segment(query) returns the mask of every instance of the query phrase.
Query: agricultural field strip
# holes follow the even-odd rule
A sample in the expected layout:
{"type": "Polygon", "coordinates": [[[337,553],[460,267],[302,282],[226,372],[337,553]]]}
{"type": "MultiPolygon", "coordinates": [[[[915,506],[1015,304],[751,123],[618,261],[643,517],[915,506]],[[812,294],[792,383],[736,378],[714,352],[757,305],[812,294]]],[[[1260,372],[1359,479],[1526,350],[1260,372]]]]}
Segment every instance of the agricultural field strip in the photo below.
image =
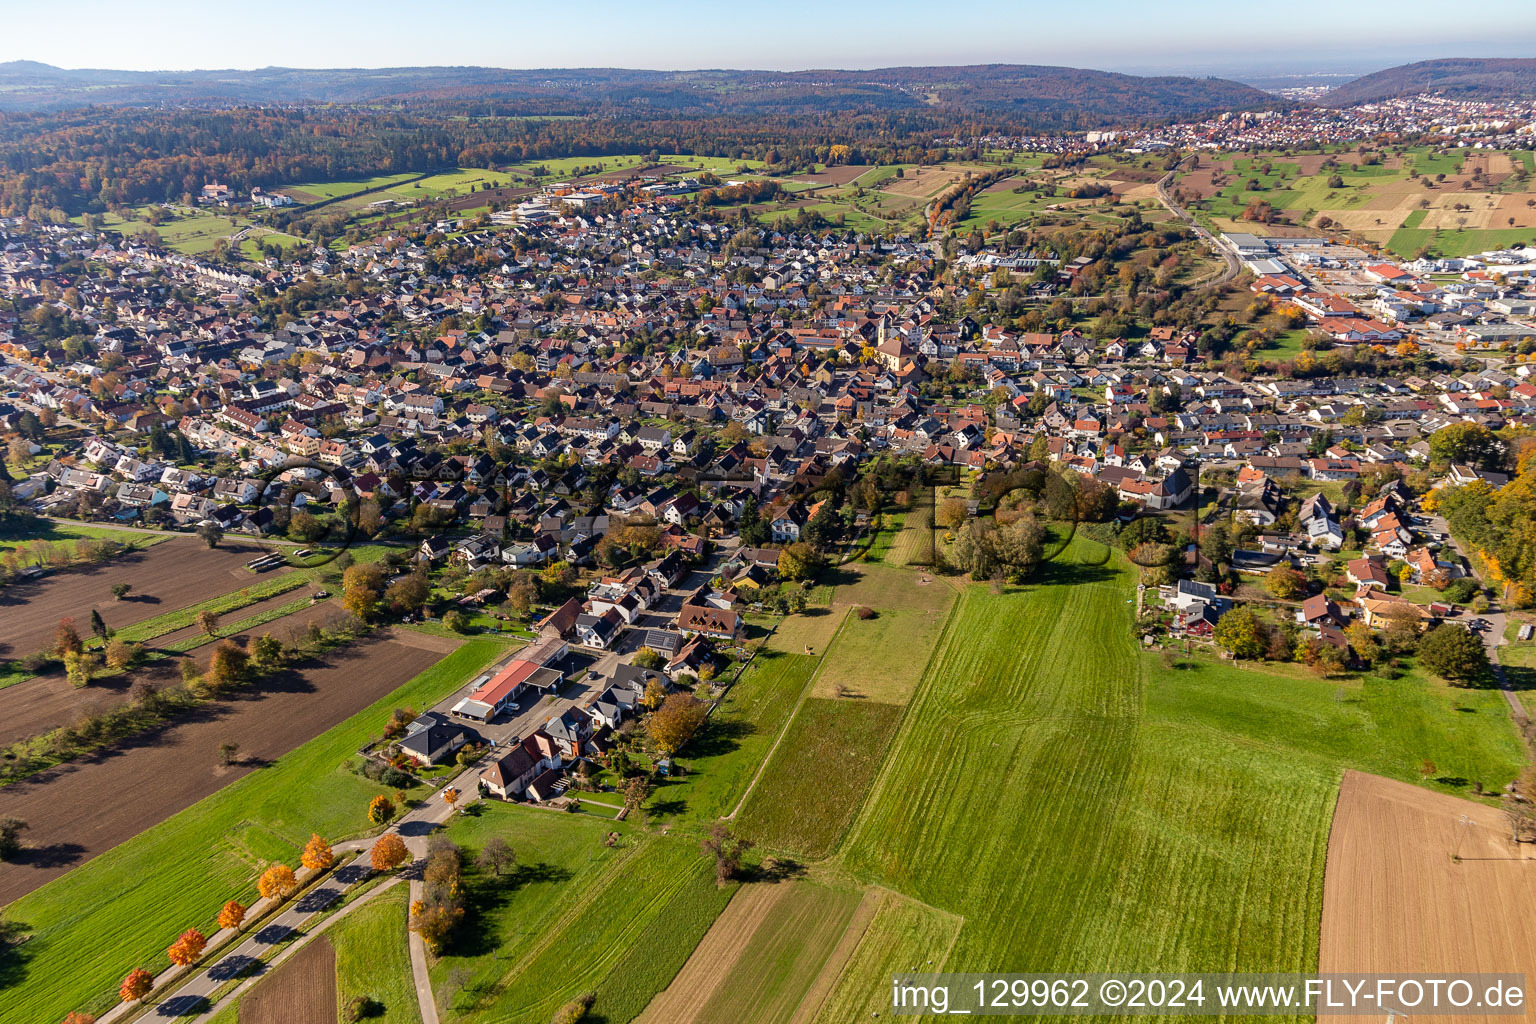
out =
{"type": "Polygon", "coordinates": [[[594,880],[575,902],[556,920],[549,924],[543,936],[535,942],[510,966],[488,994],[488,998],[495,998],[505,991],[515,977],[524,971],[559,939],[565,930],[604,895],[638,855],[650,846],[649,842],[638,842],[614,861],[604,873],[594,880]]]}
{"type": "Polygon", "coordinates": [[[780,730],[773,744],[759,765],[747,787],[738,801],[726,818],[734,819],[741,810],[789,729],[796,715],[814,686],[815,680],[825,663],[826,653],[836,643],[837,635],[841,633],[853,609],[849,608],[844,610],[844,617],[832,641],[818,657],[816,669],[802,687],[795,704],[780,730]]]}

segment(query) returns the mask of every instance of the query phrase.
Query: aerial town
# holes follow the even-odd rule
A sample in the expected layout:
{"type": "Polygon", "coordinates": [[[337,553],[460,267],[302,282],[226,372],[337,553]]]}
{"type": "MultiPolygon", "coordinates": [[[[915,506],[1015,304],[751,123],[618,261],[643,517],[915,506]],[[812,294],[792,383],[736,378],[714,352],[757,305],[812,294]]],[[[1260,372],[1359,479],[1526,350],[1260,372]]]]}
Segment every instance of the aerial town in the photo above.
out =
{"type": "MultiPolygon", "coordinates": [[[[1536,92],[1465,86],[1371,95],[1365,76],[1333,106],[1320,89],[1076,127],[972,118],[922,128],[903,150],[872,141],[697,145],[544,153],[327,175],[92,155],[46,105],[1,117],[0,296],[0,1021],[394,1022],[839,1023],[954,1011],[939,981],[1079,971],[1527,976],[1536,796],[1536,92]]],[[[189,118],[318,119],[317,135],[378,111],[249,111],[238,98],[189,118]]],[[[61,105],[76,85],[18,66],[18,82],[61,105]]],[[[134,99],[106,120],[165,116],[134,99]]]]}

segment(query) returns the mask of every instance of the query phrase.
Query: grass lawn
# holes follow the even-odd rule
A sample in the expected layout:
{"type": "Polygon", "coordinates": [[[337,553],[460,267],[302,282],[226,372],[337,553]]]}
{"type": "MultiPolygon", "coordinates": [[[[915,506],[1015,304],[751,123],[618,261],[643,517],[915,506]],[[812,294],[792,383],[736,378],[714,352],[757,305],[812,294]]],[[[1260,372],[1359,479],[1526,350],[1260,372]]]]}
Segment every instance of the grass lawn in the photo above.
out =
{"type": "Polygon", "coordinates": [[[699,735],[680,751],[677,758],[687,766],[687,776],[663,780],[651,797],[647,809],[652,818],[672,819],[680,823],[704,824],[731,812],[787,721],[794,705],[819,663],[818,657],[764,649],[734,684],[699,735]]]}
{"type": "Polygon", "coordinates": [[[179,931],[195,926],[211,935],[216,912],[226,899],[254,900],[256,875],[273,859],[296,864],[298,852],[313,831],[334,840],[366,831],[365,804],[381,787],[345,770],[344,763],[378,728],[393,708],[403,705],[426,707],[450,693],[501,651],[500,645],[472,640],[380,701],[274,762],[6,907],[4,918],[32,934],[0,979],[8,1006],[23,1020],[50,1020],[77,1008],[99,1013],[116,1003],[116,986],[127,971],[140,965],[156,971],[167,965],[164,949],[179,931]]]}
{"type": "MultiPolygon", "coordinates": [[[[454,1010],[453,1021],[518,1024],[545,1024],[565,1002],[584,992],[597,993],[592,1017],[616,1024],[630,1020],[671,981],[730,898],[735,886],[716,887],[712,861],[705,857],[691,837],[661,837],[630,833],[600,877],[583,876],[585,891],[550,899],[540,927],[522,936],[500,933],[489,957],[502,974],[498,982],[478,990],[475,1005],[454,1010]]],[[[593,857],[602,849],[600,838],[609,825],[588,821],[588,852],[593,857]]]]}
{"type": "Polygon", "coordinates": [[[785,851],[813,861],[828,856],[862,804],[871,781],[881,765],[901,717],[900,705],[863,700],[810,698],[804,703],[736,820],[741,833],[766,848],[785,851]]]}
{"type": "MultiPolygon", "coordinates": [[[[965,918],[950,961],[973,971],[1000,969],[1315,970],[1327,836],[1341,771],[1345,765],[1414,780],[1422,758],[1434,759],[1443,774],[1500,786],[1519,768],[1521,748],[1506,714],[1495,714],[1496,693],[1449,691],[1408,674],[1397,680],[1345,685],[1214,665],[1173,671],[1140,654],[1131,637],[1132,577],[1119,562],[1096,567],[1060,559],[1047,565],[1037,584],[993,595],[987,587],[968,586],[839,860],[856,875],[965,918]]],[[[1078,541],[1070,553],[1086,563],[1094,556],[1078,541]]]]}
{"type": "Polygon", "coordinates": [[[81,539],[109,540],[121,543],[130,543],[137,549],[143,549],[173,538],[173,534],[156,535],[144,533],[137,533],[79,524],[64,524],[46,520],[37,520],[36,529],[28,531],[25,536],[0,535],[0,556],[24,544],[40,540],[51,543],[70,542],[81,539]]]}
{"type": "Polygon", "coordinates": [[[1309,332],[1305,329],[1294,329],[1280,333],[1273,344],[1256,352],[1257,357],[1264,360],[1280,361],[1293,360],[1303,351],[1302,344],[1309,332]]]}
{"type": "Polygon", "coordinates": [[[336,953],[338,1012],[357,996],[367,996],[382,1008],[382,1012],[368,1019],[379,1024],[420,1024],[421,1018],[413,982],[408,945],[407,923],[409,894],[405,884],[398,885],[354,911],[326,931],[336,953]]]}
{"type": "MultiPolygon", "coordinates": [[[[866,586],[855,590],[870,597],[874,618],[864,619],[854,612],[847,615],[826,654],[812,689],[813,696],[831,698],[843,693],[849,697],[904,705],[917,685],[944,626],[956,592],[942,581],[917,586],[918,573],[908,570],[881,570],[878,579],[883,585],[876,594],[866,586]]],[[[841,601],[841,587],[833,600],[841,601]]]]}
{"type": "Polygon", "coordinates": [[[877,563],[885,560],[895,537],[902,529],[905,519],[905,513],[898,512],[883,514],[880,526],[864,558],[866,563],[877,563]]]}

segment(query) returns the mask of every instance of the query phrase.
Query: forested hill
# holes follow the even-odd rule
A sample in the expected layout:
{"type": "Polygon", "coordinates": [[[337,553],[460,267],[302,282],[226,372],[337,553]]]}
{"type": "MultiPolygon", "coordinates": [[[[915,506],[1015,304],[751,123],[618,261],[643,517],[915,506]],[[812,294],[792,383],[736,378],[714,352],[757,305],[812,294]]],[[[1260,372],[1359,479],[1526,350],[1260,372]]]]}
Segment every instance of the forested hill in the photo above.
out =
{"type": "Polygon", "coordinates": [[[1448,58],[1420,62],[1390,68],[1367,75],[1329,91],[1321,101],[1325,106],[1342,107],[1394,97],[1436,92],[1451,97],[1470,99],[1487,98],[1536,99],[1536,58],[1448,58]]]}
{"type": "Polygon", "coordinates": [[[1240,83],[1215,78],[1145,77],[1065,67],[994,65],[787,72],[715,70],[673,72],[615,69],[512,70],[478,67],[307,70],[272,68],[249,71],[136,72],[62,69],[28,60],[0,64],[0,111],[57,110],[86,105],[384,103],[415,110],[512,115],[641,115],[652,113],[708,117],[719,116],[924,112],[995,118],[1037,128],[1082,128],[1189,117],[1214,111],[1257,108],[1274,103],[1275,97],[1240,83]]]}

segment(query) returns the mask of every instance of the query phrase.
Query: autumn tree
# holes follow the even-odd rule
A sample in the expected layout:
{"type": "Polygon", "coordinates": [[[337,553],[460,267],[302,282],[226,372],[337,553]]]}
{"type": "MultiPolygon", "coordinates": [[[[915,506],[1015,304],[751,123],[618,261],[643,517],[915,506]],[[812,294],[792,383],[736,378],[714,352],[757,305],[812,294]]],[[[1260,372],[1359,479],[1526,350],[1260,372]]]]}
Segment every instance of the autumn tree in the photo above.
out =
{"type": "Polygon", "coordinates": [[[674,693],[667,696],[660,707],[647,718],[647,732],[657,749],[666,756],[671,756],[691,738],[703,724],[707,717],[708,705],[685,693],[674,693]]]}
{"type": "Polygon", "coordinates": [[[88,685],[94,677],[100,666],[100,658],[92,651],[69,651],[64,654],[63,661],[67,680],[74,686],[78,688],[88,685]]]}
{"type": "Polygon", "coordinates": [[[1382,615],[1386,622],[1382,635],[1382,643],[1385,649],[1395,654],[1411,653],[1419,645],[1423,620],[1415,607],[1405,602],[1387,609],[1382,615]]]}
{"type": "Polygon", "coordinates": [[[651,792],[651,784],[649,779],[642,775],[637,775],[627,781],[623,789],[625,806],[635,809],[640,807],[651,792]]]}
{"type": "Polygon", "coordinates": [[[956,498],[949,498],[940,502],[935,512],[935,522],[938,526],[947,530],[954,530],[960,526],[966,521],[967,513],[967,504],[964,499],[956,498]]]}
{"type": "Polygon", "coordinates": [[[705,852],[715,857],[717,885],[723,886],[741,874],[743,854],[754,845],[749,841],[733,834],[724,822],[717,822],[712,826],[708,835],[701,840],[701,846],[705,852]]]}
{"type": "Polygon", "coordinates": [[[1380,646],[1371,627],[1358,619],[1345,628],[1345,634],[1350,646],[1361,661],[1368,665],[1374,663],[1380,654],[1380,646]]]}
{"type": "Polygon", "coordinates": [[[167,949],[167,954],[172,963],[182,966],[188,966],[196,962],[206,947],[207,940],[198,929],[188,929],[167,949]]]}
{"type": "Polygon", "coordinates": [[[343,606],[351,613],[364,622],[370,622],[376,617],[385,579],[383,569],[374,563],[350,566],[343,574],[343,606]]]}
{"type": "Polygon", "coordinates": [[[334,863],[335,857],[331,845],[317,833],[313,833],[301,854],[301,865],[307,869],[314,871],[322,871],[327,869],[334,863]]]}
{"type": "Polygon", "coordinates": [[[1276,566],[1266,574],[1265,587],[1272,596],[1282,600],[1295,600],[1306,594],[1306,578],[1299,571],[1287,564],[1282,563],[1276,566]]]}
{"type": "Polygon", "coordinates": [[[579,1024],[586,1019],[596,999],[595,993],[588,992],[581,995],[563,1005],[551,1019],[550,1024],[579,1024]]]}
{"type": "Polygon", "coordinates": [[[250,660],[246,651],[233,641],[223,640],[214,649],[205,678],[211,686],[217,689],[228,689],[236,687],[248,680],[250,672],[250,660]]]}
{"type": "Polygon", "coordinates": [[[136,968],[128,973],[121,983],[119,992],[121,1001],[126,1002],[132,1002],[142,1000],[153,990],[154,977],[150,972],[142,968],[136,968]]]}
{"type": "Polygon", "coordinates": [[[1480,468],[1493,468],[1499,465],[1503,459],[1504,445],[1489,428],[1479,423],[1464,421],[1451,424],[1432,433],[1427,441],[1431,460],[1438,463],[1461,462],[1480,468]]]}
{"type": "Polygon", "coordinates": [[[814,578],[821,570],[823,563],[821,556],[808,543],[798,542],[785,546],[780,552],[777,568],[780,579],[792,581],[814,578]]]}
{"type": "Polygon", "coordinates": [[[660,707],[667,697],[667,687],[663,680],[658,677],[653,677],[647,681],[640,703],[648,710],[654,710],[660,707]]]}
{"type": "Polygon", "coordinates": [[[464,908],[449,902],[430,903],[422,899],[412,903],[409,924],[410,929],[418,933],[434,955],[440,953],[457,925],[464,915],[464,908]]]}
{"type": "Polygon", "coordinates": [[[83,643],[75,626],[74,619],[66,617],[60,619],[55,631],[53,649],[54,656],[62,659],[67,654],[71,652],[79,652],[83,650],[83,643]]]}
{"type": "Polygon", "coordinates": [[[413,615],[419,613],[426,604],[431,592],[431,586],[425,574],[421,572],[411,572],[390,584],[384,594],[384,600],[395,615],[413,615]]]}
{"type": "Polygon", "coordinates": [[[217,923],[221,929],[238,929],[244,921],[247,908],[236,900],[229,900],[221,909],[217,917],[217,923]]]}
{"type": "Polygon", "coordinates": [[[380,793],[371,799],[368,809],[368,818],[371,823],[377,825],[383,824],[392,819],[395,813],[395,806],[388,796],[380,793]]]}
{"type": "Polygon", "coordinates": [[[62,1024],[96,1024],[97,1018],[93,1015],[80,1011],[72,1011],[63,1018],[62,1024]]]}
{"type": "Polygon", "coordinates": [[[1217,622],[1213,632],[1213,640],[1238,659],[1255,659],[1260,657],[1266,649],[1266,632],[1263,624],[1250,608],[1240,607],[1227,612],[1217,622]]]}
{"type": "Polygon", "coordinates": [[[282,900],[293,894],[298,889],[298,882],[292,869],[284,864],[272,864],[258,879],[258,890],[262,898],[282,900]]]}
{"type": "Polygon", "coordinates": [[[445,803],[451,807],[455,805],[461,794],[458,789],[450,786],[443,791],[442,796],[445,803]]]}
{"type": "Polygon", "coordinates": [[[266,672],[280,666],[283,656],[282,643],[268,632],[251,638],[247,641],[247,655],[250,665],[260,672],[266,672]]]}
{"type": "Polygon", "coordinates": [[[212,636],[216,633],[220,620],[219,614],[211,609],[204,609],[198,612],[197,621],[199,628],[205,635],[212,636]]]}
{"type": "Polygon", "coordinates": [[[143,649],[141,645],[118,639],[114,639],[107,644],[105,651],[105,660],[107,665],[113,669],[120,671],[130,667],[137,662],[142,653],[143,649]]]}
{"type": "Polygon", "coordinates": [[[394,833],[388,833],[377,839],[370,852],[370,863],[375,871],[382,872],[393,870],[410,859],[410,853],[400,836],[394,833]]]}

